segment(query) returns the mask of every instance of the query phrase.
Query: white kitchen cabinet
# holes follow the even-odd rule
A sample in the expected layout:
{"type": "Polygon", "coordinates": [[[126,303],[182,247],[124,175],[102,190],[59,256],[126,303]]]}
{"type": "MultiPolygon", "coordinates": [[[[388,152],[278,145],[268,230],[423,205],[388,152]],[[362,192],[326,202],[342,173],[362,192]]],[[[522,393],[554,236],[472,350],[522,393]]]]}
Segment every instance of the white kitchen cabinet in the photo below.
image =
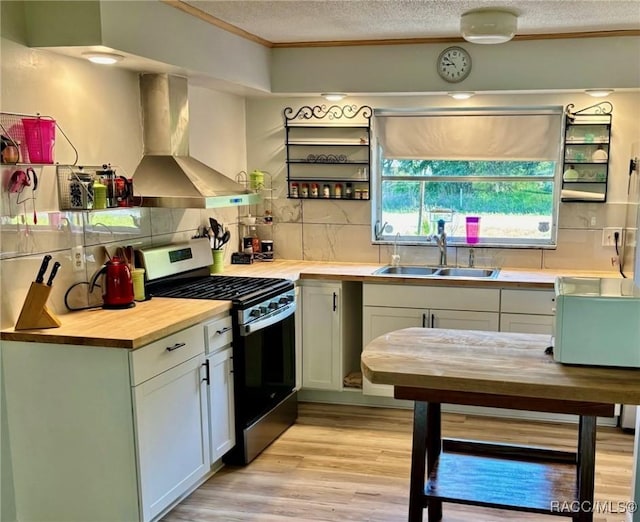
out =
{"type": "MultiPolygon", "coordinates": [[[[364,346],[377,337],[398,329],[410,327],[418,327],[497,331],[499,326],[499,289],[478,289],[455,287],[438,287],[378,284],[365,284],[363,290],[363,342],[364,346]]],[[[393,397],[393,386],[374,384],[363,377],[363,394],[368,395],[393,397]]]]}
{"type": "Polygon", "coordinates": [[[362,340],[360,327],[362,306],[360,286],[356,283],[327,282],[305,281],[302,287],[302,297],[304,305],[302,312],[302,388],[339,391],[343,389],[343,379],[349,372],[359,370],[362,340]]]}
{"type": "Polygon", "coordinates": [[[210,470],[208,421],[206,387],[203,377],[204,353],[197,356],[134,387],[134,401],[140,481],[142,520],[147,521],[153,519],[200,480],[210,470]]]}
{"type": "Polygon", "coordinates": [[[325,283],[320,285],[303,285],[302,292],[304,305],[302,323],[302,336],[303,356],[302,365],[303,375],[302,382],[303,388],[334,390],[340,390],[342,386],[341,366],[340,362],[341,354],[340,337],[341,329],[341,283],[325,283]]]}
{"type": "Polygon", "coordinates": [[[236,445],[235,426],[232,335],[232,325],[231,316],[223,315],[205,324],[206,351],[208,376],[207,385],[209,412],[210,460],[212,465],[236,445]]]}
{"type": "Polygon", "coordinates": [[[211,441],[210,454],[211,465],[235,446],[234,386],[233,381],[233,360],[231,347],[208,356],[210,374],[209,393],[210,415],[210,437],[211,441]]]}
{"type": "MultiPolygon", "coordinates": [[[[419,309],[364,306],[363,315],[363,346],[367,344],[372,340],[380,336],[395,330],[412,327],[418,327],[423,326],[423,322],[428,315],[428,311],[424,311],[419,309]]],[[[374,384],[363,376],[363,392],[365,395],[388,396],[393,396],[393,387],[388,385],[374,384]]]]}
{"type": "Polygon", "coordinates": [[[4,399],[6,404],[8,435],[16,511],[20,521],[43,520],[74,522],[148,521],[160,515],[210,475],[208,414],[205,375],[205,343],[202,325],[196,325],[135,350],[118,348],[8,341],[2,343],[4,399]]]}
{"type": "Polygon", "coordinates": [[[464,311],[462,310],[444,310],[432,309],[430,312],[430,321],[429,326],[434,328],[472,330],[491,331],[498,331],[499,323],[499,314],[492,312],[464,311]]]}
{"type": "Polygon", "coordinates": [[[555,292],[546,290],[521,290],[503,289],[501,293],[500,316],[500,331],[509,332],[551,334],[553,330],[555,299],[555,292]]]}
{"type": "Polygon", "coordinates": [[[522,314],[518,314],[500,313],[500,331],[505,332],[528,333],[547,334],[551,334],[554,320],[553,316],[549,316],[522,314]]]}

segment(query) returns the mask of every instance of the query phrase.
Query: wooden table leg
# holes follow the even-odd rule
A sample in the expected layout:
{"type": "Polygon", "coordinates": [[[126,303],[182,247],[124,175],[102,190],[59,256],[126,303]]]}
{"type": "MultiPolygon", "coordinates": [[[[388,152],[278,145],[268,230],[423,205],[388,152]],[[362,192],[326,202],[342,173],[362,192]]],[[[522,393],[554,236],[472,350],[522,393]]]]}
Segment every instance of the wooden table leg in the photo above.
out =
{"type": "MultiPolygon", "coordinates": [[[[438,462],[442,447],[441,426],[441,405],[438,403],[428,403],[427,412],[427,478],[434,469],[438,462]]],[[[428,522],[439,522],[442,518],[442,501],[438,499],[428,498],[428,522]]]]}
{"type": "Polygon", "coordinates": [[[411,463],[409,513],[408,518],[409,522],[422,522],[423,518],[424,499],[425,472],[427,444],[427,416],[428,404],[424,402],[414,401],[413,432],[411,463]]]}
{"type": "Polygon", "coordinates": [[[579,422],[578,447],[577,450],[577,478],[578,500],[580,508],[587,507],[590,511],[582,511],[573,517],[574,522],[593,522],[593,511],[591,511],[594,500],[595,462],[596,440],[596,416],[585,416],[581,415],[579,422]]]}

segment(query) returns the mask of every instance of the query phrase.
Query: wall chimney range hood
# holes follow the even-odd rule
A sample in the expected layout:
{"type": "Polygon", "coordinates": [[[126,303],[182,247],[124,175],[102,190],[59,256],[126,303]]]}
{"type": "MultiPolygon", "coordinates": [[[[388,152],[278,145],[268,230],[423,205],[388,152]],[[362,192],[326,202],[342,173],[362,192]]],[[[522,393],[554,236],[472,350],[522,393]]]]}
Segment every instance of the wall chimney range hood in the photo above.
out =
{"type": "Polygon", "coordinates": [[[133,175],[136,204],[146,207],[187,208],[215,208],[254,204],[260,200],[260,196],[230,178],[189,156],[189,134],[188,87],[186,78],[165,74],[140,74],[140,80],[143,126],[144,155],[133,175]]]}

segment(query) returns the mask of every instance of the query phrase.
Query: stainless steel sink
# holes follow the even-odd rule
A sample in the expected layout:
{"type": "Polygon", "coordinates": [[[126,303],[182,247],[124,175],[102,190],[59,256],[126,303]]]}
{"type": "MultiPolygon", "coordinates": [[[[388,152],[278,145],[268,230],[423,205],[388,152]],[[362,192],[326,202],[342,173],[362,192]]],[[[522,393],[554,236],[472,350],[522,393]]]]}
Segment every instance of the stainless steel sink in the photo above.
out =
{"type": "Polygon", "coordinates": [[[498,269],[487,269],[475,268],[460,267],[456,268],[441,268],[435,275],[443,277],[457,277],[480,278],[491,278],[496,277],[499,271],[498,269]]]}
{"type": "Polygon", "coordinates": [[[375,271],[374,275],[400,276],[415,277],[448,277],[480,278],[487,279],[496,277],[500,269],[491,268],[487,269],[466,267],[438,267],[401,265],[399,266],[385,266],[375,271]]]}
{"type": "Polygon", "coordinates": [[[375,275],[386,275],[409,276],[417,277],[422,276],[433,276],[439,269],[438,267],[416,266],[386,266],[379,269],[374,272],[375,275]]]}

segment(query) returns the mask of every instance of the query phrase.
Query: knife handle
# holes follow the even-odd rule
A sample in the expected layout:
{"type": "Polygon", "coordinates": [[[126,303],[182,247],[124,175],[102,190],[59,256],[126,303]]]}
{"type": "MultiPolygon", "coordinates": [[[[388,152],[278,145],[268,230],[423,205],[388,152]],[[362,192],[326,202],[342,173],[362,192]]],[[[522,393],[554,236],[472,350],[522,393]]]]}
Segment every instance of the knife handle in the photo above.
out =
{"type": "Polygon", "coordinates": [[[56,261],[53,266],[47,282],[47,286],[51,286],[54,279],[61,264],[60,263],[56,261]]]}
{"type": "Polygon", "coordinates": [[[36,283],[43,283],[44,279],[44,276],[48,266],[49,262],[52,258],[52,256],[47,254],[44,257],[38,272],[36,279],[36,283]]]}

